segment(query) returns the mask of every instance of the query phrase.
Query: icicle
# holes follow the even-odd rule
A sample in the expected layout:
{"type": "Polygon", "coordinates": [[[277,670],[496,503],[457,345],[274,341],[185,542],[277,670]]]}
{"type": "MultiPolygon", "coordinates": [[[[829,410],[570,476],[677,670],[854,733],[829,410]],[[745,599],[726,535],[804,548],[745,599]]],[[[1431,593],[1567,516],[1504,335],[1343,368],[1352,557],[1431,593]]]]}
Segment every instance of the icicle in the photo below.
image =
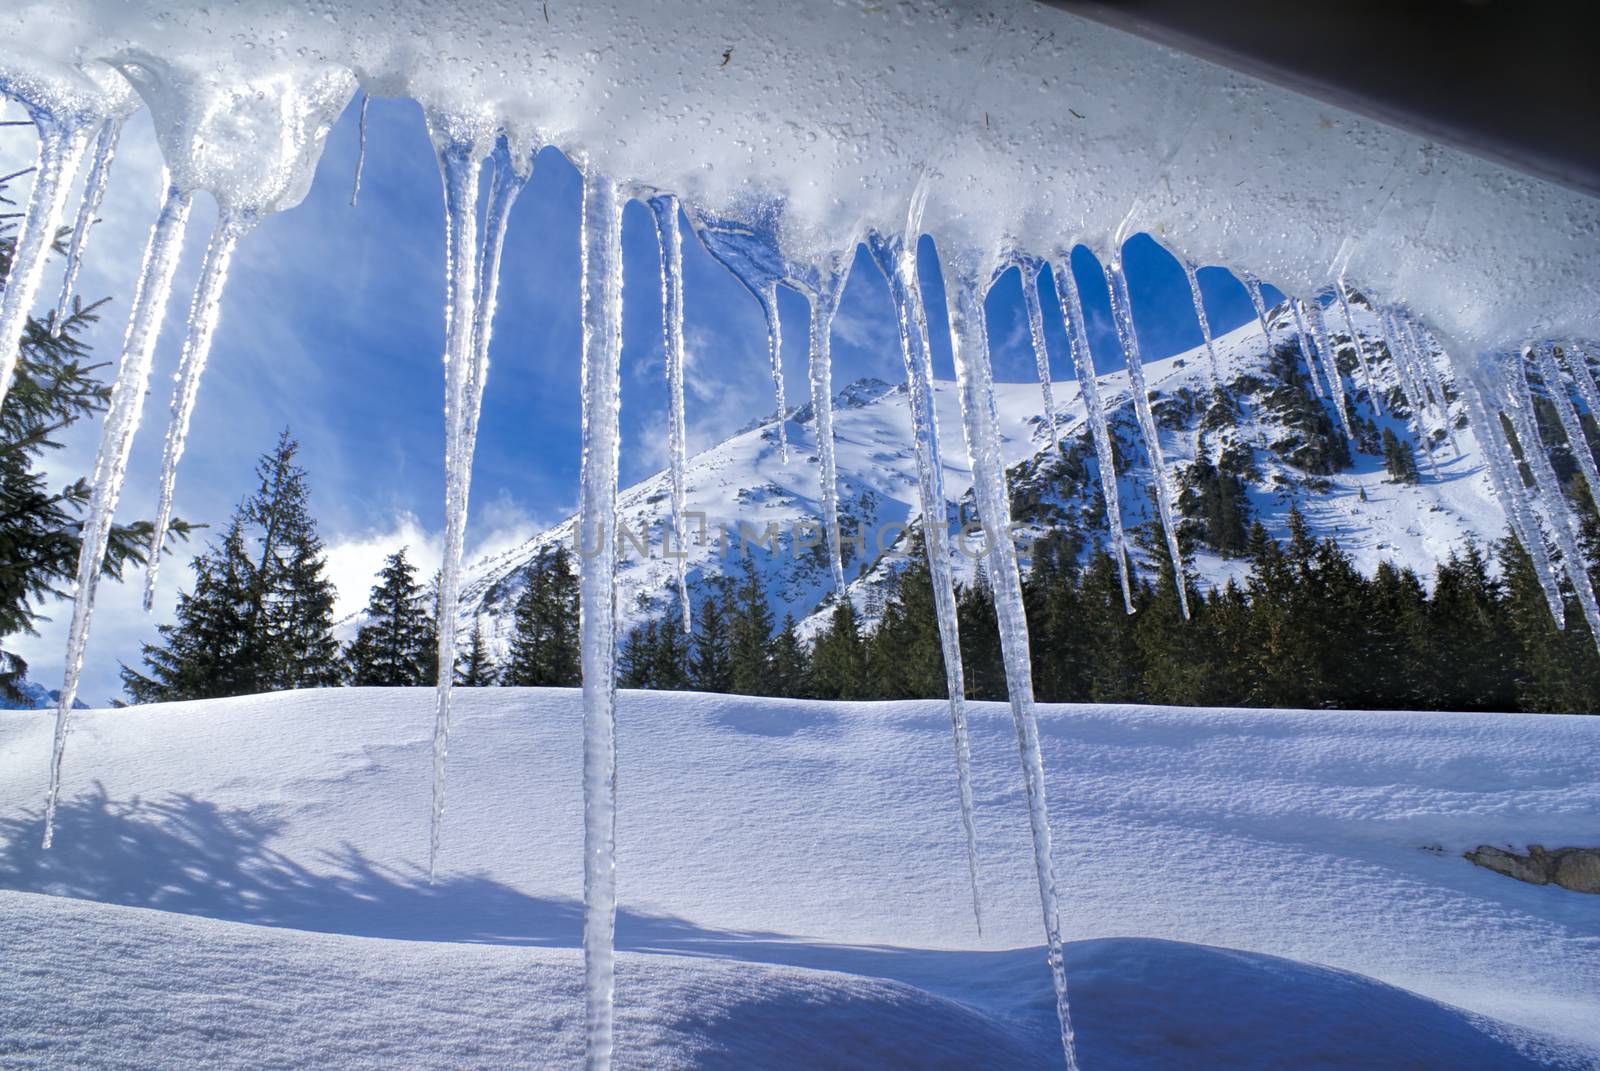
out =
{"type": "Polygon", "coordinates": [[[1348,440],[1353,445],[1357,444],[1349,409],[1349,402],[1344,389],[1342,373],[1324,321],[1322,307],[1316,302],[1305,303],[1296,299],[1297,317],[1302,313],[1310,328],[1330,389],[1333,402],[1348,440]]]}
{"type": "Polygon", "coordinates": [[[1572,401],[1550,345],[1544,344],[1535,349],[1541,375],[1556,409],[1571,451],[1585,477],[1591,502],[1600,513],[1600,468],[1586,438],[1579,413],[1572,401]]]}
{"type": "Polygon", "coordinates": [[[1600,421],[1600,389],[1588,365],[1584,350],[1575,342],[1569,342],[1564,349],[1564,356],[1580,395],[1593,418],[1600,421]]]}
{"type": "Polygon", "coordinates": [[[1395,367],[1400,390],[1415,418],[1419,431],[1423,430],[1422,418],[1427,399],[1425,387],[1421,383],[1419,371],[1412,366],[1408,352],[1397,344],[1398,335],[1393,326],[1390,310],[1380,306],[1374,306],[1374,312],[1385,351],[1395,367]]]}
{"type": "Polygon", "coordinates": [[[587,1020],[586,1071],[608,1071],[612,1060],[614,995],[616,743],[615,738],[615,540],[619,426],[619,366],[622,337],[622,199],[611,181],[591,174],[585,178],[582,229],[583,390],[581,488],[578,514],[581,644],[584,720],[584,952],[587,1020]]]}
{"type": "Polygon", "coordinates": [[[1565,628],[1564,604],[1559,589],[1559,577],[1551,560],[1539,525],[1528,504],[1526,488],[1498,415],[1491,411],[1476,383],[1469,374],[1456,379],[1467,406],[1469,418],[1484,454],[1492,486],[1514,535],[1527,551],[1534,564],[1535,573],[1558,628],[1565,628]]]}
{"type": "Polygon", "coordinates": [[[973,479],[973,489],[985,535],[1011,711],[1019,747],[1047,946],[1066,1065],[1072,1071],[1077,1067],[1060,930],[1060,912],[1055,879],[1045,777],[1035,714],[1028,634],[1018,560],[1012,540],[1010,506],[993,389],[980,274],[969,268],[947,274],[949,318],[960,402],[973,479]]]}
{"type": "Polygon", "coordinates": [[[1331,397],[1319,382],[1319,365],[1318,354],[1307,328],[1303,305],[1299,298],[1290,298],[1286,301],[1294,319],[1297,342],[1309,376],[1318,397],[1331,397]]]}
{"type": "Polygon", "coordinates": [[[66,317],[87,244],[88,234],[95,221],[105,194],[122,124],[121,118],[113,117],[105,120],[96,139],[92,162],[69,243],[65,270],[50,328],[52,337],[58,337],[66,317]]]}
{"type": "Polygon", "coordinates": [[[143,602],[146,612],[152,610],[160,572],[161,554],[172,512],[177,468],[183,453],[200,382],[206,365],[221,310],[221,301],[237,242],[254,227],[254,218],[226,211],[215,225],[193,296],[171,404],[171,417],[164,443],[159,499],[150,543],[143,602]]]}
{"type": "Polygon", "coordinates": [[[1153,471],[1152,477],[1174,574],[1175,586],[1184,620],[1190,619],[1183,562],[1178,542],[1174,499],[1159,437],[1159,431],[1150,406],[1138,340],[1132,317],[1125,275],[1119,262],[1111,261],[1104,264],[1116,330],[1126,359],[1135,410],[1145,439],[1153,471]]]}
{"type": "Polygon", "coordinates": [[[1042,274],[1043,262],[1029,258],[1021,262],[1019,268],[1032,345],[1035,356],[1044,407],[1048,441],[1053,448],[1058,442],[1056,409],[1040,295],[1038,288],[1042,274]]]}
{"type": "Polygon", "coordinates": [[[1214,391],[1220,389],[1220,372],[1211,329],[1197,275],[1197,265],[1184,258],[1183,264],[1190,290],[1195,313],[1201,330],[1208,359],[1210,380],[1214,391]]]}
{"type": "Polygon", "coordinates": [[[480,250],[477,257],[473,317],[473,358],[469,372],[463,414],[465,424],[459,462],[463,482],[462,499],[466,502],[483,396],[489,364],[489,347],[497,301],[500,267],[506,230],[515,201],[531,177],[532,161],[518,161],[512,156],[508,141],[501,136],[491,157],[493,170],[480,250]]]}
{"type": "Polygon", "coordinates": [[[1261,282],[1257,277],[1249,273],[1243,273],[1242,280],[1264,336],[1270,354],[1275,344],[1270,324],[1261,282]]]}
{"type": "Polygon", "coordinates": [[[53,822],[59,796],[64,749],[88,637],[96,587],[104,560],[113,515],[120,493],[134,436],[137,429],[154,348],[170,294],[190,208],[190,196],[169,185],[161,211],[151,233],[135,290],[119,369],[102,430],[92,480],[93,493],[82,536],[62,688],[58,704],[45,815],[44,848],[49,848],[53,839],[53,822]]]}
{"type": "Polygon", "coordinates": [[[1380,415],[1384,415],[1384,405],[1365,352],[1362,334],[1357,328],[1348,302],[1346,288],[1341,278],[1333,289],[1342,312],[1356,357],[1375,410],[1380,415]]]}
{"type": "MultiPolygon", "coordinates": [[[[440,575],[437,626],[438,671],[435,729],[433,743],[433,787],[428,869],[431,882],[435,876],[441,839],[445,797],[445,779],[456,645],[456,610],[459,593],[459,574],[466,523],[468,474],[463,463],[463,444],[468,425],[465,415],[476,353],[475,338],[478,246],[477,209],[482,156],[474,140],[435,132],[445,207],[445,264],[446,286],[445,325],[445,503],[446,529],[440,575]]],[[[430,116],[430,129],[439,123],[430,116]]]]}
{"type": "Polygon", "coordinates": [[[970,773],[970,741],[964,705],[964,678],[955,592],[948,547],[947,508],[942,476],[943,469],[925,310],[916,271],[914,245],[916,228],[914,221],[905,240],[888,240],[877,234],[869,236],[867,247],[887,283],[896,314],[907,381],[907,403],[910,411],[926,557],[929,565],[944,664],[973,911],[977,931],[982,934],[980,875],[970,773]]]}
{"type": "Polygon", "coordinates": [[[649,205],[653,213],[660,254],[664,360],[669,402],[668,434],[671,492],[671,522],[676,542],[676,575],[684,634],[692,634],[692,610],[687,587],[686,572],[688,534],[685,518],[686,427],[684,401],[683,297],[682,292],[682,245],[678,219],[679,203],[675,195],[665,194],[650,199],[649,205]]]}
{"type": "MultiPolygon", "coordinates": [[[[1513,358],[1514,366],[1509,377],[1513,395],[1508,411],[1523,448],[1523,456],[1533,476],[1537,502],[1543,509],[1562,555],[1561,567],[1573,588],[1598,648],[1600,648],[1600,609],[1581,548],[1582,533],[1580,522],[1568,502],[1546,452],[1547,446],[1540,431],[1526,374],[1526,362],[1519,352],[1513,358]]],[[[1563,389],[1558,379],[1553,388],[1563,389]]]]}
{"type": "Polygon", "coordinates": [[[831,327],[849,273],[850,259],[841,256],[837,268],[824,273],[816,292],[810,295],[809,370],[816,439],[821,466],[820,480],[825,534],[835,592],[842,597],[845,590],[838,508],[836,451],[833,431],[831,377],[831,327]]]}
{"type": "Polygon", "coordinates": [[[1064,255],[1052,269],[1059,301],[1068,327],[1070,350],[1096,453],[1112,549],[1117,562],[1126,614],[1136,612],[1133,604],[1114,453],[1086,332],[1086,322],[1076,281],[1071,268],[1069,255],[1064,255]]]}
{"type": "Polygon", "coordinates": [[[357,207],[361,187],[367,144],[368,107],[371,96],[364,91],[359,114],[358,155],[354,170],[350,207],[357,207]]]}
{"type": "Polygon", "coordinates": [[[758,294],[767,327],[770,366],[774,387],[780,460],[784,465],[788,463],[787,416],[781,350],[781,324],[777,299],[777,282],[769,282],[758,294]]]}
{"type": "Polygon", "coordinates": [[[58,122],[41,112],[34,115],[40,138],[33,185],[12,252],[11,266],[0,295],[0,405],[5,400],[19,356],[21,341],[44,268],[61,221],[74,176],[87,147],[89,128],[85,125],[58,122]]]}
{"type": "Polygon", "coordinates": [[[1460,448],[1457,441],[1442,378],[1434,358],[1433,348],[1425,345],[1420,331],[1408,313],[1397,309],[1396,324],[1399,329],[1401,345],[1409,350],[1413,365],[1420,369],[1433,401],[1433,405],[1442,423],[1454,455],[1460,457],[1460,448]]]}

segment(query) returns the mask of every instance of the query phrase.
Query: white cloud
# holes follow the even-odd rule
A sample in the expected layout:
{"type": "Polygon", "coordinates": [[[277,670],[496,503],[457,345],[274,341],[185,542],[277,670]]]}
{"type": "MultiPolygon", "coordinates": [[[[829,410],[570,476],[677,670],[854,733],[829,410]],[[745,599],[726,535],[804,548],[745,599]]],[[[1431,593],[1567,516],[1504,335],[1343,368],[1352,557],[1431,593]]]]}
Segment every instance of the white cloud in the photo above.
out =
{"type": "MultiPolygon", "coordinates": [[[[329,538],[326,545],[327,573],[339,592],[335,615],[340,620],[363,609],[386,557],[404,546],[421,582],[427,582],[441,566],[443,557],[443,530],[427,528],[412,512],[400,510],[387,524],[329,538]]],[[[468,530],[464,562],[469,564],[516,549],[549,525],[534,517],[504,492],[481,506],[468,530]]]]}

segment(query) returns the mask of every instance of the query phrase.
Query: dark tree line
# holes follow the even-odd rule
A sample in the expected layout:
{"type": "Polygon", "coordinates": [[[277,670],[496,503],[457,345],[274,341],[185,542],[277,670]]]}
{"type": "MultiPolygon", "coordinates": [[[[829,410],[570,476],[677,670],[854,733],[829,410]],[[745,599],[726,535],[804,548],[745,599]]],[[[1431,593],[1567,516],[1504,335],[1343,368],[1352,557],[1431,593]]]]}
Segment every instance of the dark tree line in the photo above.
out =
{"type": "MultiPolygon", "coordinates": [[[[1041,701],[1312,708],[1589,712],[1600,710],[1600,657],[1569,591],[1566,631],[1556,629],[1526,552],[1509,538],[1486,550],[1468,543],[1436,568],[1431,594],[1415,572],[1384,563],[1368,578],[1331,539],[1314,540],[1300,514],[1293,513],[1287,542],[1274,541],[1258,523],[1250,527],[1244,555],[1250,563],[1246,579],[1205,593],[1186,578],[1192,620],[1183,620],[1171,566],[1134,582],[1134,614],[1126,613],[1116,563],[1103,552],[1080,564],[1079,544],[1062,533],[1037,544],[1025,587],[1036,695],[1041,701]]],[[[839,602],[808,651],[789,620],[762,644],[754,640],[769,617],[750,571],[742,583],[716,585],[697,606],[695,634],[685,638],[674,610],[635,629],[625,640],[621,682],[626,686],[838,699],[928,698],[947,694],[929,570],[918,548],[889,588],[878,627],[866,630],[849,601],[839,602]]],[[[981,578],[957,595],[967,697],[1002,700],[1007,692],[992,597],[981,578]]],[[[1591,528],[1589,546],[1600,549],[1600,533],[1591,528]]]]}

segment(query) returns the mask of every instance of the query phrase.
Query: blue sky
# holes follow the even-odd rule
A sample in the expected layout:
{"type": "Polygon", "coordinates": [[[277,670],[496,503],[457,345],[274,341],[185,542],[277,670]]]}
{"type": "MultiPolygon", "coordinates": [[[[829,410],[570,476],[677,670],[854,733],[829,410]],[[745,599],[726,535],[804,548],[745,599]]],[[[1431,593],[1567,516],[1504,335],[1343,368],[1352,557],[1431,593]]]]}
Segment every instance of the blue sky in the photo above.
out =
{"type": "MultiPolygon", "coordinates": [[[[297,437],[345,609],[361,605],[381,555],[407,542],[431,568],[442,526],[442,207],[438,175],[419,108],[408,101],[372,101],[361,202],[348,204],[357,150],[357,107],[351,107],[332,133],[313,188],[302,206],[268,220],[240,246],[179,478],[176,510],[189,520],[219,525],[249,485],[253,463],[286,424],[297,437]]],[[[579,447],[579,175],[560,154],[546,150],[512,213],[472,488],[469,555],[507,548],[570,512],[576,499],[579,447]]],[[[691,451],[712,445],[773,406],[764,327],[757,303],[687,235],[684,243],[688,426],[691,451]]],[[[648,210],[632,203],[624,216],[623,484],[633,483],[664,466],[666,454],[657,249],[648,210]]],[[[130,123],[84,274],[83,294],[113,297],[94,339],[99,357],[115,361],[140,252],[156,207],[160,162],[144,115],[130,123]]],[[[165,328],[120,516],[151,515],[173,368],[212,207],[200,198],[165,328]]],[[[835,388],[859,377],[903,378],[886,286],[865,255],[859,253],[833,329],[835,388]]],[[[1141,344],[1151,359],[1190,348],[1202,341],[1181,267],[1153,241],[1140,235],[1123,252],[1141,344]]],[[[84,698],[97,705],[117,691],[116,662],[136,659],[138,639],[153,637],[155,623],[137,610],[134,585],[104,586],[84,680],[84,698]]],[[[1036,379],[1018,276],[1011,271],[991,291],[988,307],[995,378],[1020,382],[1036,379]]],[[[1073,255],[1097,366],[1105,372],[1122,366],[1098,265],[1082,247],[1073,255]]],[[[784,369],[790,405],[806,398],[806,304],[800,296],[783,290],[784,369]]],[[[1253,316],[1244,288],[1223,269],[1201,269],[1200,278],[1214,331],[1224,333],[1253,316]]],[[[926,238],[921,249],[937,377],[952,377],[936,258],[926,238]]],[[[41,636],[20,645],[45,684],[57,680],[64,606],[41,636]]],[[[89,470],[98,429],[84,425],[50,466],[64,477],[89,470]]],[[[1050,286],[1044,298],[1053,377],[1072,379],[1066,339],[1050,286]]],[[[0,128],[0,174],[31,162],[34,140],[27,128],[0,128]]],[[[164,569],[156,620],[166,619],[189,571],[172,563],[164,569]]]]}

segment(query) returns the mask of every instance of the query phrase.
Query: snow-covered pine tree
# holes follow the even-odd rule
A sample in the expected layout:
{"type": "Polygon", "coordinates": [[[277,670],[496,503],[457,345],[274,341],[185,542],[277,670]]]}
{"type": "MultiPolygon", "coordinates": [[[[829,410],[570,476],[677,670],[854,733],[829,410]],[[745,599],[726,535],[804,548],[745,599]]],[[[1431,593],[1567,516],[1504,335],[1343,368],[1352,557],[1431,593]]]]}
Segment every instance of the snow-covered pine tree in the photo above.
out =
{"type": "MultiPolygon", "coordinates": [[[[365,621],[345,651],[348,684],[359,686],[426,686],[435,682],[437,661],[435,624],[429,610],[429,595],[417,581],[414,566],[408,559],[405,547],[387,557],[370,594],[365,621]]],[[[474,628],[475,646],[482,646],[481,632],[474,628]]]]}

